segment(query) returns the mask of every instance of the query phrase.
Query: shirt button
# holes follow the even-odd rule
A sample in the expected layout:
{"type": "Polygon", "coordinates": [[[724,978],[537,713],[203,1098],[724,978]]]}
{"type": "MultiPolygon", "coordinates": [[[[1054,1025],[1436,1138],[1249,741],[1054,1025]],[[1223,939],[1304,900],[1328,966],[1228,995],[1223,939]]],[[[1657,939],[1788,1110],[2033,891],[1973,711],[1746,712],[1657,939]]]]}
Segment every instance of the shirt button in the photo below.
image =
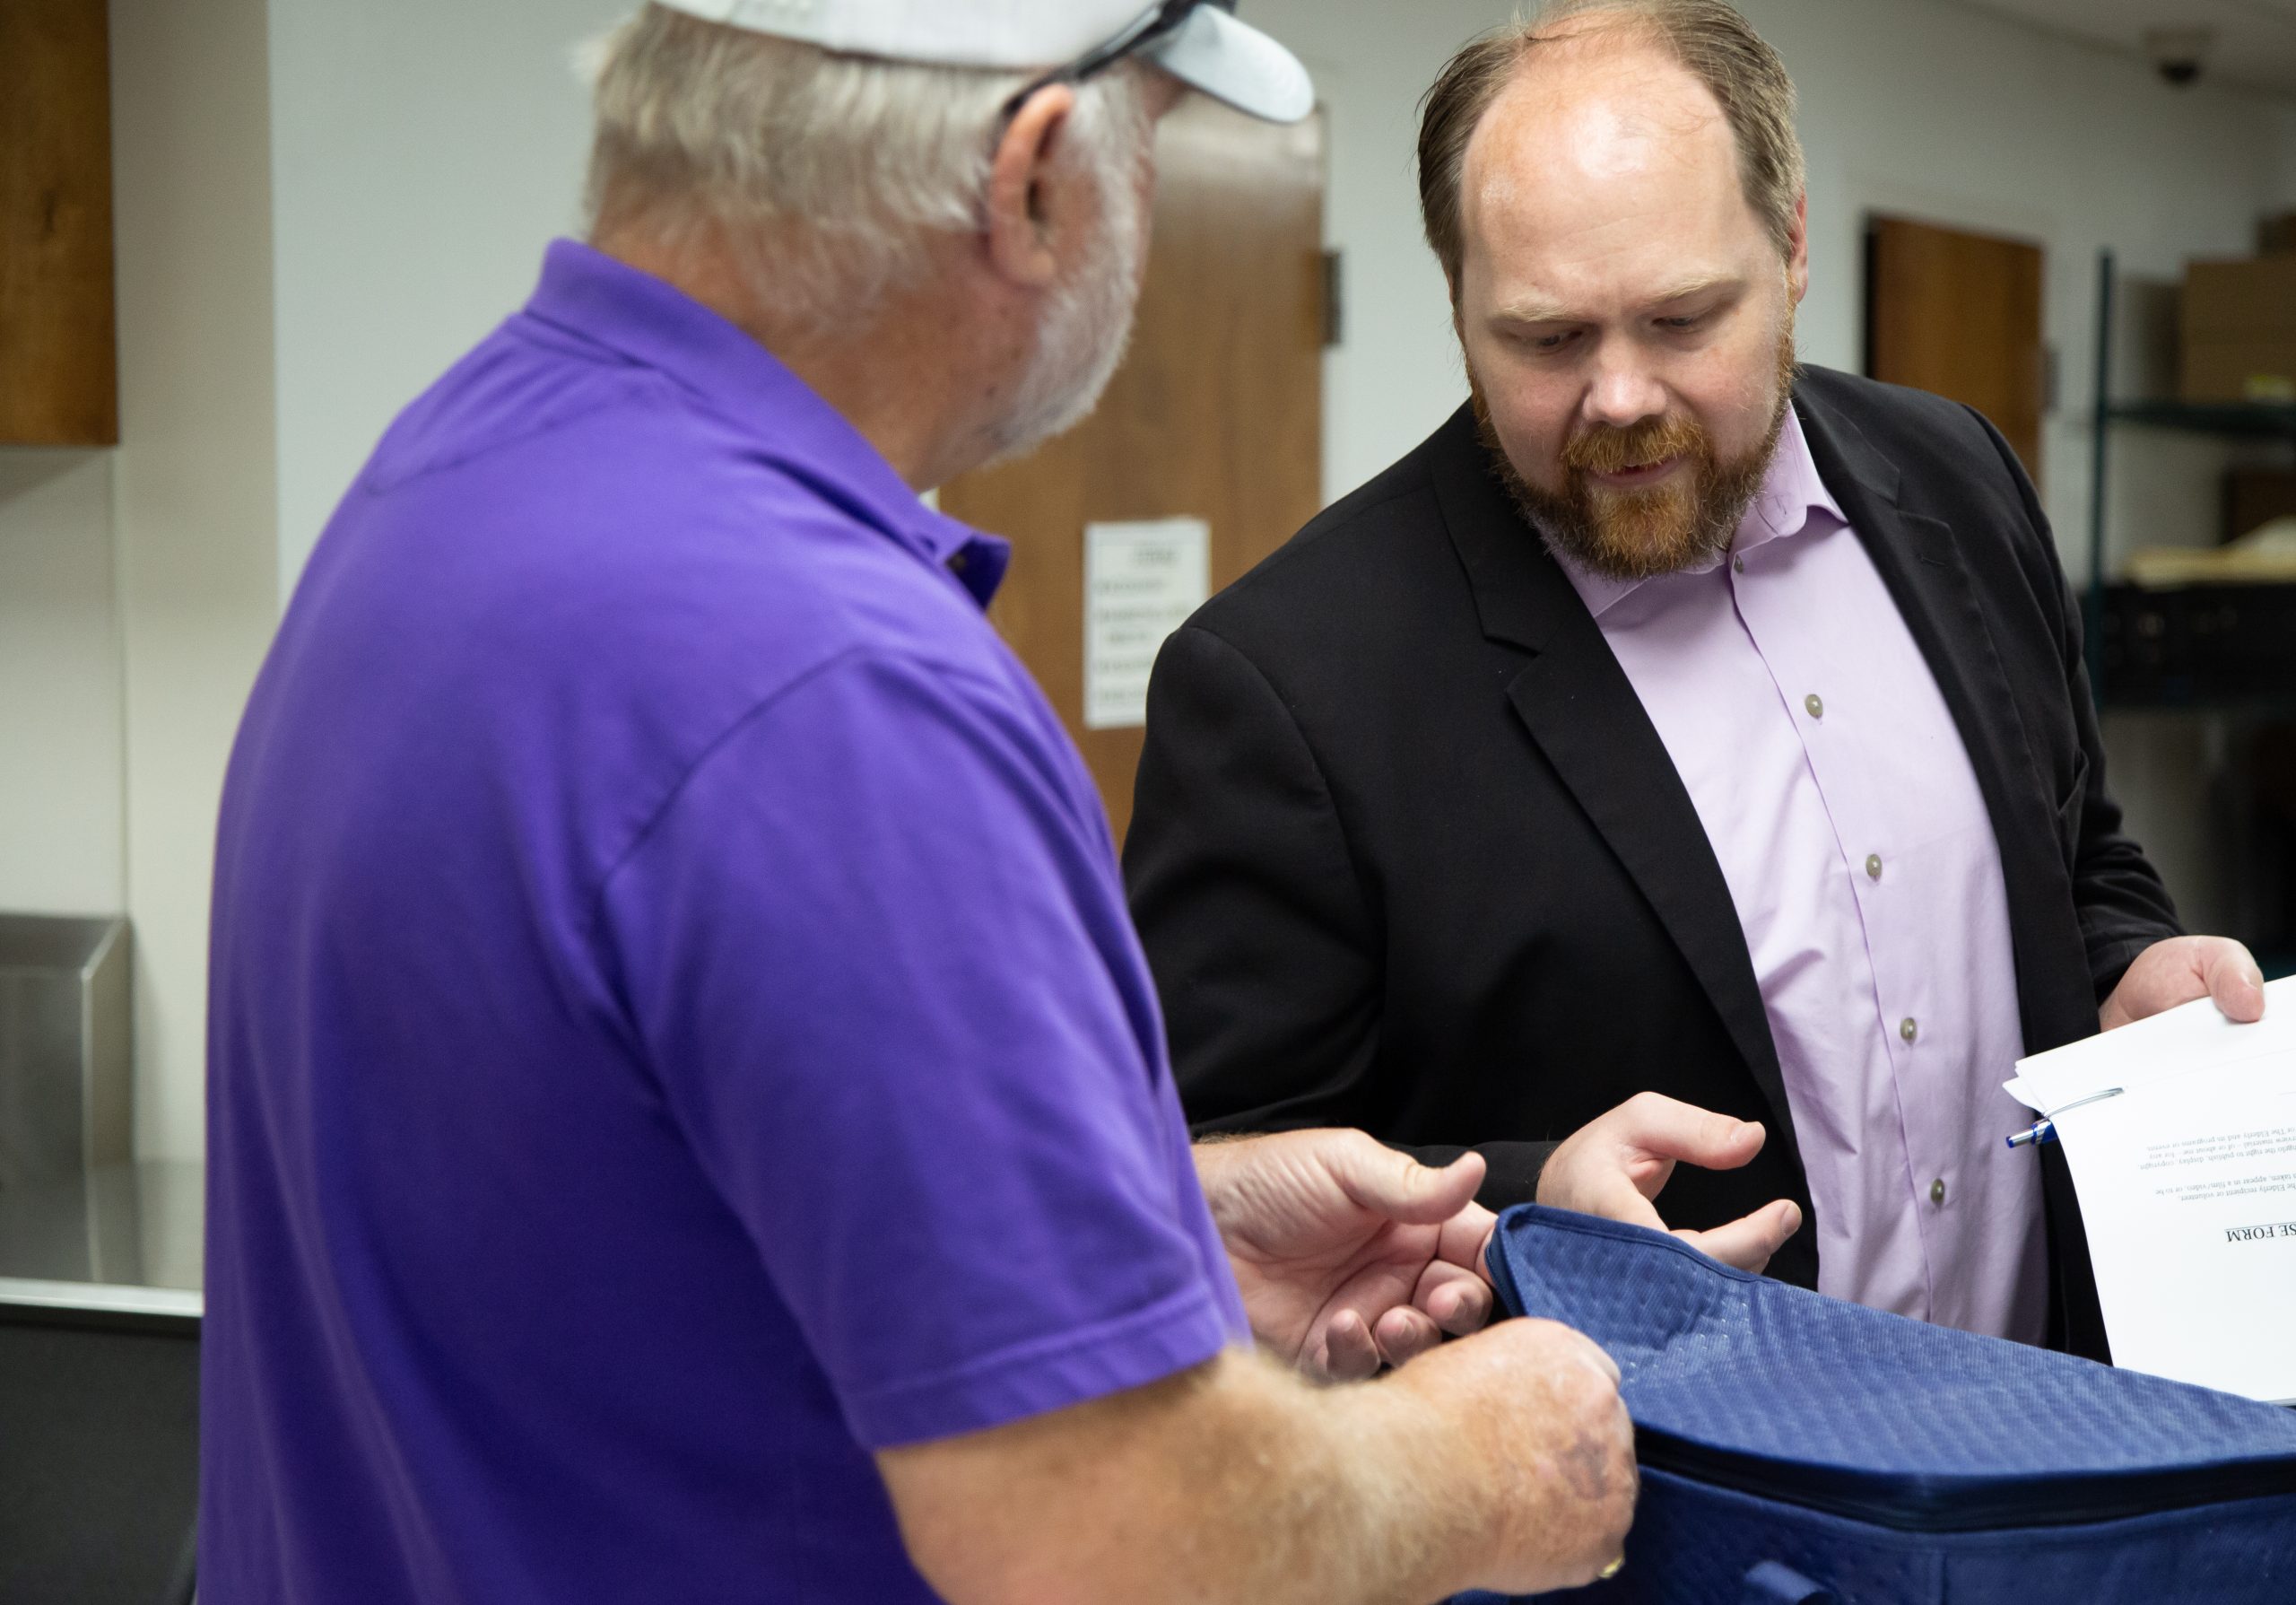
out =
{"type": "Polygon", "coordinates": [[[1732,565],[1734,571],[1743,574],[1744,568],[1743,555],[1734,554],[1732,560],[1732,565]]]}
{"type": "Polygon", "coordinates": [[[1870,855],[1866,861],[1865,868],[1869,879],[1878,881],[1883,876],[1883,861],[1878,854],[1870,855]]]}
{"type": "Polygon", "coordinates": [[[961,550],[952,554],[946,561],[946,567],[952,572],[959,575],[964,574],[970,567],[970,555],[965,552],[961,550]]]}
{"type": "Polygon", "coordinates": [[[1822,698],[1814,693],[1805,697],[1805,706],[1810,717],[1815,720],[1822,720],[1823,716],[1824,707],[1822,698]]]}
{"type": "Polygon", "coordinates": [[[1901,1037],[1906,1042],[1910,1043],[1915,1041],[1918,1034],[1918,1025],[1916,1020],[1911,1017],[1907,1017],[1900,1022],[1899,1032],[1901,1037]]]}
{"type": "Polygon", "coordinates": [[[1946,1187],[1941,1177],[1933,1181],[1929,1192],[1930,1199],[1934,1205],[1942,1206],[1945,1200],[1946,1187]]]}

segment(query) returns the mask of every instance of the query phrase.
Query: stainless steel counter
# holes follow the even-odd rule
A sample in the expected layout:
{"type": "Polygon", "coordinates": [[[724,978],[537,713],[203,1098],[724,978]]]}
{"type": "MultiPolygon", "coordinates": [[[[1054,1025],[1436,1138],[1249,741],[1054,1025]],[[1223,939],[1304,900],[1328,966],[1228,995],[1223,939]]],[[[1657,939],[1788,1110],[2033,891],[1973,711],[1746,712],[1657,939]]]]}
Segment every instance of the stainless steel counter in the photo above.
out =
{"type": "Polygon", "coordinates": [[[203,1312],[204,1165],[195,1162],[140,1162],[98,1165],[79,1182],[30,1186],[0,1192],[0,1305],[197,1319],[203,1312]]]}

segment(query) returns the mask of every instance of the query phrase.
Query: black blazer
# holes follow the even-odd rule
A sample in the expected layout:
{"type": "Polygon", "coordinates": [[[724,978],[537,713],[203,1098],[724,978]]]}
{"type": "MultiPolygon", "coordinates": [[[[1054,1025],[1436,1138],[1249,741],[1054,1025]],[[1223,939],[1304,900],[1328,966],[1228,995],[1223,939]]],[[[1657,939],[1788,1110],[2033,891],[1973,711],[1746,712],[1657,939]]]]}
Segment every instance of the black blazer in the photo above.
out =
{"type": "MultiPolygon", "coordinates": [[[[1671,1224],[1702,1229],[1787,1196],[1802,1205],[1805,1226],[1772,1261],[1773,1276],[1815,1285],[1814,1217],[1766,1016],[1731,897],[1691,800],[1637,696],[1575,590],[1494,479],[1465,407],[1415,451],[1325,513],[1178,631],[1158,657],[1125,864],[1135,914],[1161,994],[1180,1090],[1198,1130],[1243,1130],[1344,1123],[1439,1158],[1472,1145],[1490,1160],[1486,1203],[1526,1200],[1555,1142],[1639,1090],[1651,1089],[1768,1126],[1764,1153],[1738,1173],[1678,1168],[1659,1205],[1671,1224]]],[[[2178,931],[2170,902],[2108,794],[2077,616],[2032,487],[1999,435],[1974,411],[1928,395],[1805,368],[1793,397],[1820,473],[1868,549],[1955,719],[1990,815],[2005,874],[2024,1044],[2032,1052],[2094,1034],[2100,1004],[2140,950],[2178,931]]],[[[2046,1149],[2055,1340],[2101,1354],[2092,1278],[2060,1156],[2046,1149]]]]}

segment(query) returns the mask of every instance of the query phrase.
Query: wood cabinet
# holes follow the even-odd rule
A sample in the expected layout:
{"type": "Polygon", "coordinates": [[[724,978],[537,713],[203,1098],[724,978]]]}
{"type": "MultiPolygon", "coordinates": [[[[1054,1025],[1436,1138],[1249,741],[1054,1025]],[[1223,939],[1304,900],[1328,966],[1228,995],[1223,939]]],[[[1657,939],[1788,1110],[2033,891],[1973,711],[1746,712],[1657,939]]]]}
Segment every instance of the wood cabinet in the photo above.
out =
{"type": "Polygon", "coordinates": [[[91,446],[117,443],[118,434],[107,16],[106,0],[0,0],[0,445],[91,446]]]}

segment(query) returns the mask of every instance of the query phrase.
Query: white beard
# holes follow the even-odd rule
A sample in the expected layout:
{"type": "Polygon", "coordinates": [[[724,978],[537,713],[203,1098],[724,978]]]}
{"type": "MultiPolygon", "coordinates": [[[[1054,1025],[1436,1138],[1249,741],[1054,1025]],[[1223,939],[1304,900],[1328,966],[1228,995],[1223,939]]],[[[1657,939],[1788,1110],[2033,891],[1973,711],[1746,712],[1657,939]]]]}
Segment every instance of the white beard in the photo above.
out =
{"type": "Polygon", "coordinates": [[[1131,333],[1145,262],[1148,208],[1131,163],[1108,163],[1100,196],[1102,222],[1076,270],[1049,292],[1032,353],[1018,380],[1007,413],[992,432],[995,461],[1009,460],[1074,427],[1092,412],[1123,360],[1131,333]]]}

